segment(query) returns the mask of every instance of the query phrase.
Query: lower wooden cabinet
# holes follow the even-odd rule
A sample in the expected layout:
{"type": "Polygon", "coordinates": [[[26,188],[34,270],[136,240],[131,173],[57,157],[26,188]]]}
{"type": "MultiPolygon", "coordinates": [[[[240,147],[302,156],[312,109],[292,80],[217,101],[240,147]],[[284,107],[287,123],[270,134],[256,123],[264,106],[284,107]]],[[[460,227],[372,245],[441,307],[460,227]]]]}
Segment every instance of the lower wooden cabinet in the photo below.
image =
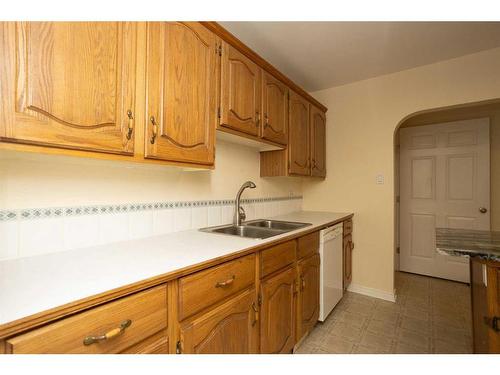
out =
{"type": "Polygon", "coordinates": [[[299,288],[297,314],[297,337],[296,341],[300,340],[302,336],[313,328],[318,320],[319,316],[319,302],[320,292],[319,288],[320,284],[320,258],[319,254],[317,254],[298,262],[299,282],[299,288]]]}
{"type": "Polygon", "coordinates": [[[260,347],[261,353],[267,354],[290,353],[295,345],[296,293],[296,270],[293,266],[285,270],[280,272],[261,281],[261,302],[260,347]]]}
{"type": "Polygon", "coordinates": [[[165,284],[161,286],[114,301],[45,326],[7,340],[6,345],[6,352],[16,354],[56,354],[63,353],[74,354],[139,353],[168,352],[167,314],[167,288],[165,284]]]}
{"type": "Polygon", "coordinates": [[[182,353],[193,354],[245,354],[258,353],[258,322],[259,316],[255,289],[251,289],[230,300],[222,305],[207,312],[198,317],[189,320],[181,324],[180,332],[182,353]]]}
{"type": "Polygon", "coordinates": [[[344,271],[343,280],[343,287],[346,291],[352,280],[352,251],[353,249],[352,234],[344,235],[343,242],[343,273],[344,271]]]}
{"type": "Polygon", "coordinates": [[[470,264],[472,303],[473,353],[494,354],[500,354],[500,262],[487,261],[475,258],[471,258],[470,264]]]}

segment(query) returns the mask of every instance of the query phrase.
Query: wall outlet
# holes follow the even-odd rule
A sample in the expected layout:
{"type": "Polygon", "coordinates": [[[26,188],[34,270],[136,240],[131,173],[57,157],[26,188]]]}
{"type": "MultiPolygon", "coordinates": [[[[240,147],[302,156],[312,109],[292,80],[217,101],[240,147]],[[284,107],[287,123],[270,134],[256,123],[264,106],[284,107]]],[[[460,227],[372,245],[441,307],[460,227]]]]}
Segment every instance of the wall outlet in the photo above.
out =
{"type": "Polygon", "coordinates": [[[379,173],[376,177],[376,184],[384,184],[384,175],[380,174],[379,173]]]}

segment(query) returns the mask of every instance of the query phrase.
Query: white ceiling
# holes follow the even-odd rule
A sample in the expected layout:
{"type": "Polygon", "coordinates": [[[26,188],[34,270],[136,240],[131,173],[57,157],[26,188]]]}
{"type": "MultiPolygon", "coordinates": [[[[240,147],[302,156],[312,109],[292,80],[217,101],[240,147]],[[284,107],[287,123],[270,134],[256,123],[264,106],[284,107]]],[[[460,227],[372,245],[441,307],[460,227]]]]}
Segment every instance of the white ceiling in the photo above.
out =
{"type": "Polygon", "coordinates": [[[219,22],[227,29],[295,82],[308,91],[314,91],[428,64],[457,57],[500,46],[500,22],[219,22]]]}

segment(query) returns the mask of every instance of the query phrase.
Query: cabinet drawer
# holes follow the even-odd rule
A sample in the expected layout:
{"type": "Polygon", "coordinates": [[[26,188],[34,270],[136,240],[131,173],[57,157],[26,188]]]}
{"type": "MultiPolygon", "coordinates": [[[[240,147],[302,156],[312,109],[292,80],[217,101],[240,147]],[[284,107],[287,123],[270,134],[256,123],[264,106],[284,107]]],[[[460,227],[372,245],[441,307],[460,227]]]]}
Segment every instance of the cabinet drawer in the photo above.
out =
{"type": "Polygon", "coordinates": [[[154,334],[166,329],[167,325],[167,289],[166,284],[158,287],[106,304],[16,337],[7,340],[7,352],[14,353],[34,354],[39,353],[81,353],[85,354],[118,353],[143,341],[154,334]],[[91,336],[99,336],[107,334],[109,338],[85,345],[84,339],[91,336]],[[118,333],[118,328],[126,321],[130,321],[130,325],[114,337],[113,333],[118,333]]]}
{"type": "Polygon", "coordinates": [[[298,253],[297,257],[300,259],[308,256],[318,252],[319,250],[319,232],[316,232],[309,234],[298,239],[298,253]]]}
{"type": "Polygon", "coordinates": [[[260,277],[263,278],[268,275],[294,262],[296,258],[296,241],[290,241],[285,243],[281,244],[262,251],[261,254],[260,277]]]}
{"type": "Polygon", "coordinates": [[[347,220],[343,222],[343,235],[345,236],[352,233],[353,228],[353,224],[352,220],[347,220]]]}
{"type": "Polygon", "coordinates": [[[255,253],[247,256],[213,267],[179,279],[179,320],[182,320],[206,308],[255,283],[255,253]]]}

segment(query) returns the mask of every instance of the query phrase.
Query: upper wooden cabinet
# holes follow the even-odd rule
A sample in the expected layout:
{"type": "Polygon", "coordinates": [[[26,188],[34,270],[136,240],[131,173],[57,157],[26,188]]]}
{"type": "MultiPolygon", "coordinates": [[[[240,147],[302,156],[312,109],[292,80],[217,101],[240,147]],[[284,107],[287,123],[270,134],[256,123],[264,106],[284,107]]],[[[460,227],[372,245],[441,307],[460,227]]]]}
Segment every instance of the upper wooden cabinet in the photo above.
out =
{"type": "Polygon", "coordinates": [[[286,85],[263,70],[262,73],[262,109],[263,115],[262,134],[262,138],[285,145],[288,143],[288,89],[286,85]]]}
{"type": "Polygon", "coordinates": [[[326,177],[326,121],[325,112],[317,107],[308,102],[305,98],[290,90],[288,109],[288,131],[289,137],[287,150],[267,151],[261,152],[261,160],[260,171],[261,177],[290,176],[303,176],[326,177]]]}
{"type": "Polygon", "coordinates": [[[145,156],[149,158],[205,164],[213,164],[214,158],[217,101],[218,53],[216,36],[197,22],[152,22],[147,24],[147,93],[145,139],[145,156]]]}
{"type": "Polygon", "coordinates": [[[12,142],[124,154],[132,154],[134,150],[133,140],[136,69],[136,22],[2,22],[0,26],[0,94],[0,138],[12,142]]]}
{"type": "Polygon", "coordinates": [[[289,174],[294,175],[306,176],[310,175],[310,139],[309,116],[309,103],[302,97],[292,91],[290,92],[289,107],[289,137],[288,150],[289,174]]]}
{"type": "Polygon", "coordinates": [[[326,122],[325,113],[311,104],[310,111],[311,141],[311,175],[315,177],[326,177],[326,122]]]}
{"type": "Polygon", "coordinates": [[[272,164],[261,163],[262,176],[298,175],[324,176],[324,115],[325,107],[215,22],[0,22],[0,149],[7,149],[156,164],[178,164],[201,168],[213,168],[215,163],[215,129],[247,138],[241,142],[263,150],[278,150],[272,164]]]}
{"type": "Polygon", "coordinates": [[[244,55],[235,48],[227,43],[222,42],[221,75],[220,127],[227,128],[254,136],[259,136],[260,132],[261,112],[260,114],[261,98],[261,70],[259,66],[244,55]]]}

